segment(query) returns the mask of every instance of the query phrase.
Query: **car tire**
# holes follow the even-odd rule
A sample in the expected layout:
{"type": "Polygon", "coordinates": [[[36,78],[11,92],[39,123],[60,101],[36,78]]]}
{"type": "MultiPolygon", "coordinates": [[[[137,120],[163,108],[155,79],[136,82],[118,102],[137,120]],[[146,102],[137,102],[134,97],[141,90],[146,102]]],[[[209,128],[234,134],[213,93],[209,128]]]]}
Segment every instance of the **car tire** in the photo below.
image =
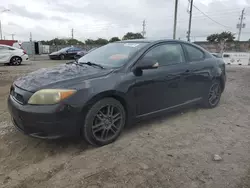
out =
{"type": "Polygon", "coordinates": [[[8,64],[12,65],[17,66],[21,64],[22,60],[20,57],[16,56],[15,56],[10,59],[10,63],[8,64]]]}
{"type": "Polygon", "coordinates": [[[118,138],[122,131],[125,125],[126,119],[126,114],[125,110],[123,106],[120,102],[113,98],[105,98],[96,102],[88,111],[85,117],[84,124],[81,131],[84,138],[88,143],[94,146],[101,146],[106,145],[113,142],[118,138]]]}
{"type": "Polygon", "coordinates": [[[203,106],[206,108],[215,108],[219,104],[221,96],[222,90],[221,84],[219,80],[214,80],[209,88],[209,89],[207,93],[209,93],[204,97],[203,102],[203,106]]]}
{"type": "Polygon", "coordinates": [[[64,60],[65,59],[65,55],[62,54],[59,56],[60,60],[64,60]]]}

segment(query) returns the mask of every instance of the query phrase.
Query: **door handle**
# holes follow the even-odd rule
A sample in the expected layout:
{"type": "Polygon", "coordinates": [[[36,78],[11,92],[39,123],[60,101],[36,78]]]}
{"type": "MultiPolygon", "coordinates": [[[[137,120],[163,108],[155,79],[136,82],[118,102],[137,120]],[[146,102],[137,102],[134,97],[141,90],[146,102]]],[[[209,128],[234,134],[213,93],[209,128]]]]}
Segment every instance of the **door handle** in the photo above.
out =
{"type": "Polygon", "coordinates": [[[188,69],[186,71],[182,73],[182,75],[186,75],[190,74],[191,71],[188,69]]]}

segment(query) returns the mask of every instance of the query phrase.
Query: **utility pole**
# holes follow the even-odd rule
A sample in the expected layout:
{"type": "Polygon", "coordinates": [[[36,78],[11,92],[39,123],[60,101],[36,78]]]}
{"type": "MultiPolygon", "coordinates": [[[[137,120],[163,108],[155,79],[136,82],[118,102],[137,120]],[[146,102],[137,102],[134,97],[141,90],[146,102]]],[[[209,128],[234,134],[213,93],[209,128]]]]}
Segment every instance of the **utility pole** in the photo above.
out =
{"type": "Polygon", "coordinates": [[[146,32],[146,23],[144,19],[143,21],[142,28],[143,26],[142,35],[144,39],[146,32]]]}
{"type": "Polygon", "coordinates": [[[191,42],[190,41],[191,28],[192,20],[192,14],[193,4],[193,0],[191,0],[190,4],[189,13],[189,22],[187,34],[187,41],[191,42]]]}
{"type": "Polygon", "coordinates": [[[1,19],[0,21],[0,35],[2,41],[2,30],[1,19]]]}
{"type": "MultiPolygon", "coordinates": [[[[3,39],[2,36],[2,30],[1,19],[0,22],[0,33],[1,41],[3,39]]],[[[5,9],[1,11],[0,12],[1,15],[2,13],[10,11],[9,9],[5,9]]]]}
{"type": "Polygon", "coordinates": [[[74,38],[74,29],[72,27],[71,34],[73,40],[74,38]]]}
{"type": "Polygon", "coordinates": [[[177,38],[176,37],[176,32],[177,22],[177,18],[178,4],[178,0],[175,0],[175,6],[174,19],[173,33],[173,39],[177,38]]]}
{"type": "Polygon", "coordinates": [[[34,61],[35,59],[35,58],[33,54],[33,46],[32,37],[32,33],[30,31],[30,52],[33,58],[34,61]]]}
{"type": "Polygon", "coordinates": [[[237,24],[237,28],[239,29],[238,37],[238,41],[240,41],[241,32],[242,28],[245,28],[245,23],[243,23],[243,19],[245,19],[244,15],[245,13],[244,14],[245,9],[246,8],[244,8],[241,13],[240,19],[239,17],[240,22],[241,23],[237,24]]]}
{"type": "Polygon", "coordinates": [[[13,41],[14,39],[15,34],[11,34],[12,38],[13,41]]]}

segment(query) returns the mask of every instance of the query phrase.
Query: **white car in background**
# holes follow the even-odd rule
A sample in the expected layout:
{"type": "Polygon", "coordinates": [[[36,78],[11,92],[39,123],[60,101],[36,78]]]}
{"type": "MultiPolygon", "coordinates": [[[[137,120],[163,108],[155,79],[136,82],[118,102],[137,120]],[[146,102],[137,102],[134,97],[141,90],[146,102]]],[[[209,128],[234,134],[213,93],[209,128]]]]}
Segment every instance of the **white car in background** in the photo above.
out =
{"type": "Polygon", "coordinates": [[[25,51],[22,49],[17,48],[12,46],[4,45],[0,45],[0,64],[18,65],[20,65],[22,62],[30,60],[29,59],[29,58],[25,51]]]}

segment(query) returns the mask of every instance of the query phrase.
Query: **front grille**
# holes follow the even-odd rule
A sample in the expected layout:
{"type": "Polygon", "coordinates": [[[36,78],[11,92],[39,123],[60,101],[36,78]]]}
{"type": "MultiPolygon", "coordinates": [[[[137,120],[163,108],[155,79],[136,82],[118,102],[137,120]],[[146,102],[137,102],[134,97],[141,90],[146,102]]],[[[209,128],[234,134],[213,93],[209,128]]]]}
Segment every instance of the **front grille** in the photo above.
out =
{"type": "Polygon", "coordinates": [[[17,102],[21,104],[25,104],[26,102],[24,95],[24,91],[23,91],[19,88],[11,87],[10,94],[17,102]]]}
{"type": "Polygon", "coordinates": [[[19,94],[14,92],[14,96],[13,96],[16,100],[22,104],[26,103],[25,102],[23,96],[19,94]]]}

